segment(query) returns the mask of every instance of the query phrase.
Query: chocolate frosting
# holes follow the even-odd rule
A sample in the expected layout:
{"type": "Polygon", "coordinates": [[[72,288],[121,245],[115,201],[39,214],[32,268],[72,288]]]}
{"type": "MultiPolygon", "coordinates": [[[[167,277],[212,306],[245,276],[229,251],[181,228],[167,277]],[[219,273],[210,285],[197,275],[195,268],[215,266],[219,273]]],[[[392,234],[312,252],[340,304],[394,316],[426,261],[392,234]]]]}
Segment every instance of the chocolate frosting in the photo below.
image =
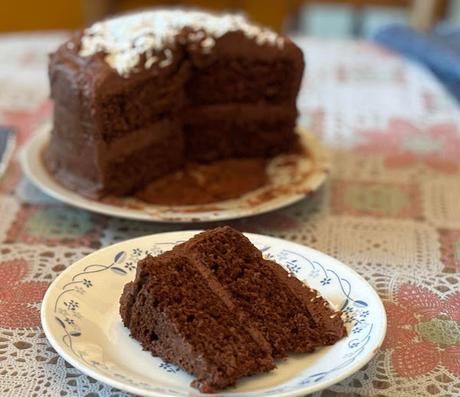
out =
{"type": "MultiPolygon", "coordinates": [[[[121,195],[130,194],[165,174],[179,170],[190,160],[201,162],[243,157],[269,157],[288,150],[295,141],[294,127],[297,114],[295,102],[304,67],[303,56],[299,48],[289,39],[243,20],[233,23],[231,17],[201,13],[207,18],[228,21],[227,30],[216,27],[214,22],[191,22],[170,30],[171,35],[162,33],[161,45],[144,46],[129,67],[118,67],[120,50],[101,43],[110,20],[76,33],[50,56],[49,72],[52,97],[55,103],[54,120],[51,141],[44,155],[45,165],[60,183],[87,196],[100,197],[109,194],[121,195]],[[203,45],[207,39],[212,40],[212,46],[203,45]],[[201,32],[198,39],[191,39],[201,32]]],[[[154,26],[147,26],[141,41],[157,33],[154,26]]],[[[118,26],[123,26],[131,16],[118,17],[118,26]]],[[[152,16],[162,10],[134,14],[138,19],[144,14],[152,16]]],[[[131,32],[129,37],[133,43],[140,38],[131,32]]]]}

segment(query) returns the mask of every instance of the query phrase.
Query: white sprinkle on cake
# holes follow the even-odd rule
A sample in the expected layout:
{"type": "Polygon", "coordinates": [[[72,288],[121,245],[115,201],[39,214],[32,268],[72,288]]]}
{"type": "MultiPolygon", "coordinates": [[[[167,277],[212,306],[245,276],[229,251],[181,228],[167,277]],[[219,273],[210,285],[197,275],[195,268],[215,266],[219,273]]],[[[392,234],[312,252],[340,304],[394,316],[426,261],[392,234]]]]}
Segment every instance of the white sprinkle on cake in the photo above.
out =
{"type": "Polygon", "coordinates": [[[142,66],[147,69],[157,64],[161,67],[165,67],[173,63],[173,55],[170,47],[174,46],[177,35],[187,28],[186,42],[198,43],[203,53],[209,53],[215,45],[217,39],[229,32],[240,31],[259,45],[268,44],[282,48],[284,44],[284,39],[276,33],[268,29],[251,23],[241,15],[229,14],[213,14],[200,11],[177,9],[160,9],[153,11],[146,11],[139,13],[127,14],[100,22],[94,24],[85,30],[81,40],[81,48],[79,54],[86,57],[102,51],[106,54],[105,61],[122,76],[127,76],[137,67],[142,66]],[[140,65],[142,59],[144,64],[140,65]]]}

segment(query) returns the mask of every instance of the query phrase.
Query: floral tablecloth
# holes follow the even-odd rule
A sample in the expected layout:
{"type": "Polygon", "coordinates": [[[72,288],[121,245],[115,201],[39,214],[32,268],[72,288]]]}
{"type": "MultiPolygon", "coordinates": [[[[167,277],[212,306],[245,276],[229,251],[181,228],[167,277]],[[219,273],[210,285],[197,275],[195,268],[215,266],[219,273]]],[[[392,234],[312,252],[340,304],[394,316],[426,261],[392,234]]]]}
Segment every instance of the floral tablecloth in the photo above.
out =
{"type": "MultiPolygon", "coordinates": [[[[266,215],[230,222],[241,230],[276,236],[311,246],[336,257],[354,268],[374,286],[384,301],[388,316],[388,333],[383,346],[374,359],[358,373],[316,396],[371,396],[460,395],[460,109],[435,79],[425,70],[366,42],[342,42],[299,39],[307,60],[307,76],[299,96],[300,122],[323,139],[334,150],[334,169],[326,186],[310,198],[292,207],[266,215]]],[[[96,249],[135,236],[188,227],[137,222],[96,215],[61,204],[42,194],[23,177],[16,159],[17,153],[0,183],[0,395],[11,396],[108,396],[124,394],[86,376],[66,363],[49,345],[40,326],[39,309],[44,292],[53,279],[76,260],[96,249]]],[[[38,125],[51,114],[46,71],[47,55],[64,38],[63,34],[0,35],[0,125],[15,126],[19,145],[28,139],[38,125]]]]}

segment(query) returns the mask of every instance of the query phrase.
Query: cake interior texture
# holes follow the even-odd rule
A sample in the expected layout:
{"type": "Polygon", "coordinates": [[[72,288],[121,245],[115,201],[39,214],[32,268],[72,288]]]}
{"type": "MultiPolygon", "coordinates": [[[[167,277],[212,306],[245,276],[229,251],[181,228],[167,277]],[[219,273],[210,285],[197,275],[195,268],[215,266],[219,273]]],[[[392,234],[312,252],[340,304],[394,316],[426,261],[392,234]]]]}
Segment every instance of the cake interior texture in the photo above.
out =
{"type": "Polygon", "coordinates": [[[76,34],[51,55],[49,69],[51,96],[54,102],[54,118],[50,142],[44,154],[45,165],[61,184],[86,196],[128,195],[144,187],[153,180],[181,169],[189,162],[202,163],[238,158],[269,158],[290,150],[297,140],[294,129],[297,117],[296,100],[304,68],[303,53],[289,38],[251,24],[240,16],[218,15],[194,11],[158,10],[122,16],[96,24],[76,34]]]}
{"type": "Polygon", "coordinates": [[[203,392],[214,392],[235,384],[236,380],[241,377],[268,371],[274,368],[276,359],[285,358],[290,353],[303,353],[310,352],[319,347],[333,344],[347,334],[339,312],[335,312],[318,293],[298,280],[273,261],[264,259],[260,251],[241,233],[227,226],[202,232],[191,239],[156,257],[148,256],[139,262],[135,280],[127,284],[120,299],[120,313],[124,324],[130,331],[132,337],[139,341],[145,350],[179,366],[197,378],[192,384],[203,392]]]}

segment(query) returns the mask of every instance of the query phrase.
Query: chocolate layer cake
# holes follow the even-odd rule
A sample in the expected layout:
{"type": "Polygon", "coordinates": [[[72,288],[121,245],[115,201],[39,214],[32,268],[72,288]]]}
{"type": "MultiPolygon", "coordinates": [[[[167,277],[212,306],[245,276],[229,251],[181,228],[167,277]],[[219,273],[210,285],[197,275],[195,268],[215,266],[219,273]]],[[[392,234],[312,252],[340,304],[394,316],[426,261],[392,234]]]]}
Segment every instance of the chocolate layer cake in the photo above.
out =
{"type": "Polygon", "coordinates": [[[127,284],[120,299],[120,313],[124,324],[143,347],[154,355],[179,366],[197,378],[192,384],[203,392],[212,392],[233,385],[239,377],[268,371],[275,367],[273,359],[286,357],[288,353],[312,352],[317,347],[333,344],[346,334],[339,312],[334,312],[319,294],[302,283],[273,261],[265,260],[259,250],[243,235],[230,227],[221,227],[198,234],[191,239],[156,257],[149,256],[139,262],[135,280],[127,284]]]}
{"type": "Polygon", "coordinates": [[[49,69],[51,96],[54,101],[54,120],[51,141],[44,155],[46,166],[62,184],[87,196],[98,197],[108,194],[129,194],[157,178],[180,169],[189,161],[206,162],[231,158],[267,158],[288,150],[295,144],[296,99],[304,67],[302,52],[288,38],[256,25],[237,15],[220,15],[174,9],[128,14],[97,23],[75,35],[51,55],[49,69]]]}

